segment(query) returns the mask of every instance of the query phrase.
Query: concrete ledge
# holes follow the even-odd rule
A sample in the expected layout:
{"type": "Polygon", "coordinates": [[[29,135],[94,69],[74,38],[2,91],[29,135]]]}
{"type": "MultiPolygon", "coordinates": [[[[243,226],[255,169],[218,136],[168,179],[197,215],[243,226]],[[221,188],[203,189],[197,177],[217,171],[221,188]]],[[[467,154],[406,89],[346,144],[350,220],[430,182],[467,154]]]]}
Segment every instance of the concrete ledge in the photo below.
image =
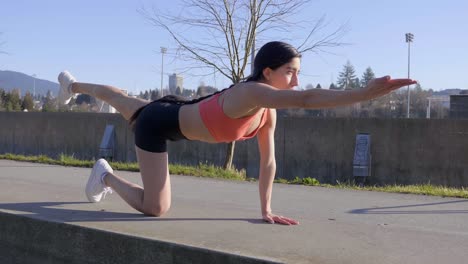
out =
{"type": "Polygon", "coordinates": [[[66,263],[70,264],[77,263],[111,263],[115,264],[142,263],[243,263],[251,264],[264,263],[279,263],[274,262],[205,249],[168,242],[149,239],[126,235],[63,223],[47,221],[24,216],[0,212],[0,262],[5,264],[10,263],[66,263]]]}
{"type": "MultiPolygon", "coordinates": [[[[367,133],[371,134],[372,176],[366,179],[370,185],[398,184],[403,185],[428,183],[453,187],[468,186],[468,156],[465,151],[468,144],[468,122],[464,120],[436,119],[409,119],[283,118],[279,117],[275,134],[277,170],[276,176],[287,179],[314,177],[322,183],[346,182],[353,179],[353,168],[352,164],[357,133],[367,133]]],[[[136,161],[133,134],[129,129],[127,122],[118,114],[83,113],[0,112],[0,132],[0,153],[35,155],[45,154],[54,157],[62,153],[82,159],[99,158],[99,144],[107,124],[114,125],[116,130],[116,145],[114,161],[136,161]],[[41,131],[41,133],[29,133],[32,131],[41,131]]],[[[226,144],[208,144],[196,141],[168,142],[170,163],[196,165],[207,162],[219,166],[223,166],[226,149],[226,144]]],[[[253,139],[237,143],[233,162],[236,168],[245,169],[248,177],[258,178],[259,169],[259,158],[257,141],[253,139]]]]}
{"type": "MultiPolygon", "coordinates": [[[[0,160],[0,263],[238,263],[267,263],[275,262],[301,264],[311,263],[332,264],[400,264],[404,263],[419,264],[465,263],[468,258],[468,199],[460,199],[346,190],[278,184],[274,184],[273,204],[274,212],[296,219],[302,224],[295,226],[270,225],[263,222],[259,213],[258,194],[258,183],[238,182],[172,175],[171,182],[173,186],[172,207],[168,214],[161,217],[147,217],[133,210],[115,193],[99,203],[88,203],[83,191],[90,169],[54,166],[0,160]]],[[[129,181],[142,185],[138,173],[115,171],[129,181]]]]}

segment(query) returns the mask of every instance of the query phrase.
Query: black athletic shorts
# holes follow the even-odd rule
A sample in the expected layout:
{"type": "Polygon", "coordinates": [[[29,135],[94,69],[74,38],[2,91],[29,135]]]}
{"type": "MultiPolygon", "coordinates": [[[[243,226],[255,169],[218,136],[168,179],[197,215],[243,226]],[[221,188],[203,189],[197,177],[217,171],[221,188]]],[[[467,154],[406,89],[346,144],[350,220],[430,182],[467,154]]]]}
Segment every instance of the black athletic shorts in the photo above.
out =
{"type": "Polygon", "coordinates": [[[160,153],[167,152],[167,140],[175,141],[179,140],[186,139],[180,130],[179,123],[179,110],[182,105],[176,101],[171,102],[171,100],[157,100],[150,103],[135,113],[134,127],[135,141],[136,146],[146,151],[160,153]]]}

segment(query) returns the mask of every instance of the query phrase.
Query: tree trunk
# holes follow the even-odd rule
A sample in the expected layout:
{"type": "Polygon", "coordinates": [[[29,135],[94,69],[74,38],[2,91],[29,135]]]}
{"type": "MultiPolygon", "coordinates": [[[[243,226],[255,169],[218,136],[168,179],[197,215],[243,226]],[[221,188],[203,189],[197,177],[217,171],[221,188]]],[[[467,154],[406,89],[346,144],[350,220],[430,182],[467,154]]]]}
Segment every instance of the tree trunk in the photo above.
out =
{"type": "Polygon", "coordinates": [[[235,141],[231,142],[230,142],[227,147],[225,163],[224,164],[224,169],[229,170],[227,169],[232,169],[232,164],[234,153],[235,145],[235,141]]]}

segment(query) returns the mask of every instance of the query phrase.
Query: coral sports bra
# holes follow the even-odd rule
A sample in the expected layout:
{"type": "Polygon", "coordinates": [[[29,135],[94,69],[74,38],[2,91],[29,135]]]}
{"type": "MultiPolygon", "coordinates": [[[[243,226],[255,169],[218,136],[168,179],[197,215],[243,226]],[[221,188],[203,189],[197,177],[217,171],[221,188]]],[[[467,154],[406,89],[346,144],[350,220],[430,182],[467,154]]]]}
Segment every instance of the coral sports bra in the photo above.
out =
{"type": "Polygon", "coordinates": [[[218,142],[232,142],[232,141],[249,139],[255,136],[260,128],[265,124],[268,113],[267,108],[263,111],[260,124],[253,132],[248,135],[245,135],[250,127],[252,122],[255,120],[256,114],[242,118],[233,119],[227,116],[224,112],[222,107],[224,103],[224,98],[222,99],[221,106],[218,102],[218,98],[223,93],[218,93],[200,102],[199,106],[199,110],[202,120],[212,136],[218,142]]]}

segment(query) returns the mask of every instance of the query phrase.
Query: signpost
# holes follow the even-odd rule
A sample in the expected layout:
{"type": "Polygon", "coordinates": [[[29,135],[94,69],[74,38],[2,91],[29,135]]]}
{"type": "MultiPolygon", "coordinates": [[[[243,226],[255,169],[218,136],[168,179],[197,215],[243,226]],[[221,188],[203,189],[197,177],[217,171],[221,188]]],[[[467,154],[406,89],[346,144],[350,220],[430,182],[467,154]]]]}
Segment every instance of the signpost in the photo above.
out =
{"type": "Polygon", "coordinates": [[[356,140],[354,157],[353,162],[353,175],[356,182],[361,185],[365,182],[366,178],[371,175],[371,154],[370,149],[371,141],[369,133],[360,133],[356,135],[356,140]]]}
{"type": "Polygon", "coordinates": [[[107,125],[104,132],[99,149],[99,156],[101,157],[112,161],[114,156],[115,136],[115,132],[114,125],[107,125]]]}

